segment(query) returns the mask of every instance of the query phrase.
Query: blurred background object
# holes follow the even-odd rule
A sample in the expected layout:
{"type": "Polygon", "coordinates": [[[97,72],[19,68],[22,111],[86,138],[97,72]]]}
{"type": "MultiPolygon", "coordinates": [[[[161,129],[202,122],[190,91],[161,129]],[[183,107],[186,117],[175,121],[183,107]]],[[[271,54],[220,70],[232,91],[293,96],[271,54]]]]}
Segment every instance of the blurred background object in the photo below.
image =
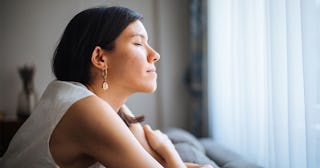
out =
{"type": "Polygon", "coordinates": [[[32,111],[38,100],[36,92],[34,88],[34,78],[35,68],[33,65],[29,66],[28,65],[24,65],[24,66],[18,68],[19,75],[21,79],[22,83],[22,87],[19,94],[18,95],[17,114],[18,119],[21,120],[26,120],[30,115],[32,111]]]}

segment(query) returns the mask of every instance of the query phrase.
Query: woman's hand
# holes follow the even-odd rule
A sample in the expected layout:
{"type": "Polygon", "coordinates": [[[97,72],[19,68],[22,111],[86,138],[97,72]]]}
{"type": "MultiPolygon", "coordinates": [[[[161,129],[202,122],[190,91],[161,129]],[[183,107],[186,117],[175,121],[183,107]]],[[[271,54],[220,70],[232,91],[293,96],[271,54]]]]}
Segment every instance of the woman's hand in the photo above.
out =
{"type": "Polygon", "coordinates": [[[165,160],[167,168],[212,168],[212,166],[210,165],[202,165],[191,163],[183,163],[183,162],[176,150],[174,146],[166,134],[164,134],[159,130],[152,130],[149,125],[144,125],[144,129],[146,137],[151,148],[159,154],[165,160]]]}
{"type": "Polygon", "coordinates": [[[202,165],[191,163],[185,163],[186,167],[189,168],[214,168],[210,165],[202,165]]]}
{"type": "Polygon", "coordinates": [[[174,146],[168,137],[159,130],[152,130],[149,125],[145,125],[143,128],[148,142],[151,148],[159,154],[165,160],[167,168],[186,168],[186,166],[181,159],[174,146]]]}

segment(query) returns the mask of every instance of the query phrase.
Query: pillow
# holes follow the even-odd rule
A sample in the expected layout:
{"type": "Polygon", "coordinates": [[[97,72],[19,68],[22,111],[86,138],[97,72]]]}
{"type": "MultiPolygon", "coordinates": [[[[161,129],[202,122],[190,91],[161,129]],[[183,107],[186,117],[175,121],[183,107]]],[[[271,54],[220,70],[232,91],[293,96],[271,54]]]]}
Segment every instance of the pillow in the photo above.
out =
{"type": "Polygon", "coordinates": [[[224,168],[262,168],[262,167],[246,161],[244,160],[237,160],[229,162],[222,167],[224,168]]]}
{"type": "Polygon", "coordinates": [[[215,160],[216,163],[222,167],[225,165],[225,164],[238,159],[241,158],[239,155],[226,148],[209,138],[205,138],[199,140],[201,144],[205,147],[207,156],[212,159],[215,160]]]}
{"type": "Polygon", "coordinates": [[[238,154],[225,147],[220,144],[216,143],[216,142],[209,138],[203,138],[198,141],[203,145],[203,146],[206,150],[206,154],[210,159],[214,160],[217,164],[223,168],[261,168],[261,166],[255,164],[248,161],[242,157],[238,154]]]}
{"type": "Polygon", "coordinates": [[[211,160],[201,151],[200,151],[194,146],[188,143],[176,143],[178,144],[174,144],[176,149],[180,156],[183,161],[186,162],[194,163],[202,165],[208,164],[215,168],[219,168],[218,167],[215,162],[211,160]]]}
{"type": "Polygon", "coordinates": [[[198,141],[196,137],[190,133],[180,128],[172,128],[165,132],[169,138],[172,142],[174,144],[183,143],[187,143],[191,145],[203,153],[205,153],[205,149],[202,144],[198,141]]]}

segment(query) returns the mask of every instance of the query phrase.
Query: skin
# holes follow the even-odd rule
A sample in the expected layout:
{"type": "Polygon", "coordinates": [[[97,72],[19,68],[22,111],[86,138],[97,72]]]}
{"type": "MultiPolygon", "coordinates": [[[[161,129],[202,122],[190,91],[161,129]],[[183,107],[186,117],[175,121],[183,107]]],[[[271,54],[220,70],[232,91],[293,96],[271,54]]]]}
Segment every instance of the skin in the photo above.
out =
{"type": "Polygon", "coordinates": [[[98,46],[93,51],[91,57],[91,81],[86,87],[96,95],[84,98],[73,104],[67,111],[52,133],[49,144],[50,151],[53,158],[60,167],[67,168],[78,168],[87,167],[98,161],[107,167],[142,167],[151,167],[158,168],[162,167],[175,168],[191,167],[195,165],[183,163],[167,136],[160,131],[154,130],[147,126],[142,127],[141,124],[133,124],[129,129],[117,114],[117,112],[121,107],[124,108],[126,113],[132,115],[131,111],[123,104],[129,95],[138,92],[154,92],[157,86],[156,82],[157,76],[154,64],[160,59],[160,55],[149,46],[147,33],[143,25],[140,21],[135,21],[128,26],[119,36],[115,41],[115,48],[111,51],[107,51],[98,46]],[[109,87],[107,91],[102,89],[103,78],[101,73],[106,68],[108,72],[107,80],[109,87]]]}

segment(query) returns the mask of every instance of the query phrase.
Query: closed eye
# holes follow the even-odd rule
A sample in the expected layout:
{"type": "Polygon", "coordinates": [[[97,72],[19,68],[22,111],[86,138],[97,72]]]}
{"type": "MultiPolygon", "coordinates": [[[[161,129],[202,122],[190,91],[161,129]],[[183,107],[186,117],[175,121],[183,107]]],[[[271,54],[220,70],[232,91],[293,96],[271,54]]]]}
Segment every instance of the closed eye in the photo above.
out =
{"type": "Polygon", "coordinates": [[[142,46],[142,44],[140,43],[134,43],[134,45],[138,46],[142,46]]]}

